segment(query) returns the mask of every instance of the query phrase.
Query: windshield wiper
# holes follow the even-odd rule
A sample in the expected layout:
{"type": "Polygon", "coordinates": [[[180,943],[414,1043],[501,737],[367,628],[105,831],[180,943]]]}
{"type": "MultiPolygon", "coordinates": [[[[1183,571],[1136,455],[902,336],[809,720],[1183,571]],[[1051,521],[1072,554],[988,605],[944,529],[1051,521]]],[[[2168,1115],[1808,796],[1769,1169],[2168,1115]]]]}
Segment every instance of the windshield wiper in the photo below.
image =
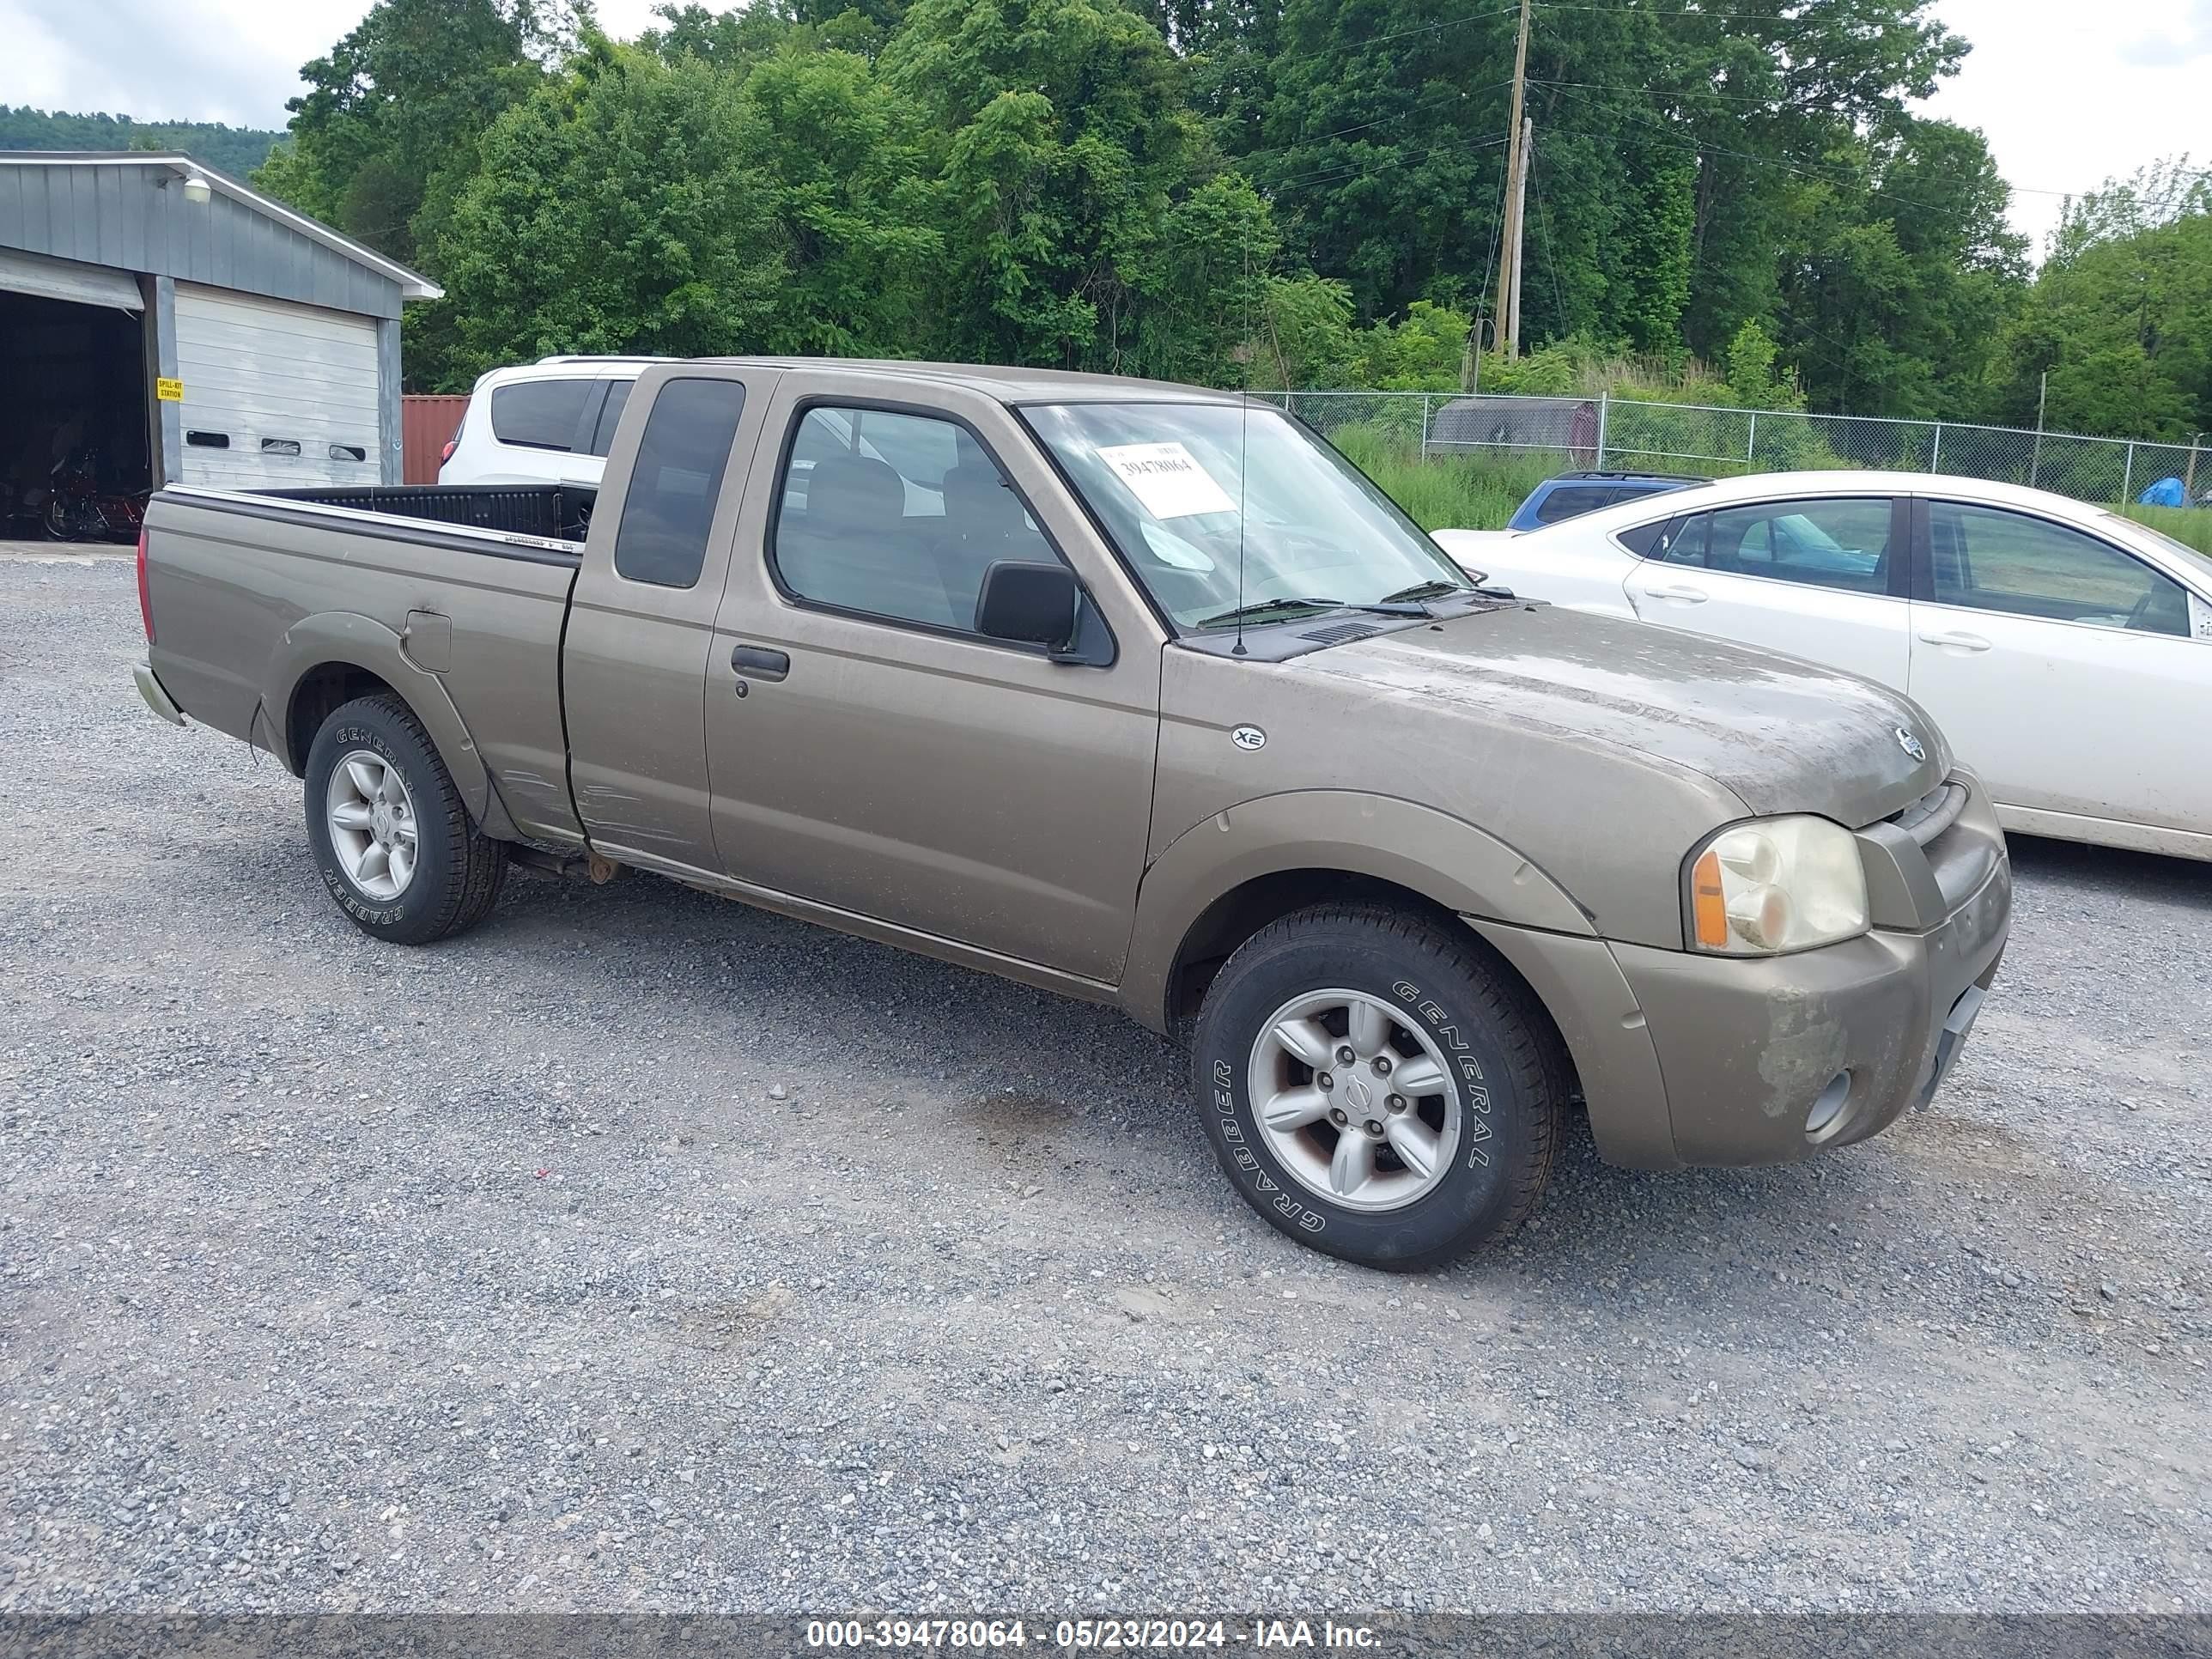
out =
{"type": "Polygon", "coordinates": [[[1277,597],[1250,603],[1200,620],[1195,625],[1200,628],[1209,628],[1242,621],[1256,620],[1283,610],[1324,611],[1345,608],[1346,601],[1326,598],[1277,597]]]}
{"type": "Polygon", "coordinates": [[[1440,579],[1414,584],[1384,596],[1376,604],[1385,605],[1423,600],[1474,591],[1465,585],[1440,579]]]}
{"type": "MultiPolygon", "coordinates": [[[[1406,601],[1403,595],[1392,595],[1374,602],[1358,602],[1329,598],[1279,597],[1259,601],[1202,619],[1195,626],[1204,629],[1235,623],[1259,620],[1280,611],[1354,611],[1396,617],[1423,617],[1430,614],[1421,604],[1406,601]]],[[[1454,592],[1468,591],[1451,584],[1438,584],[1454,592]]]]}

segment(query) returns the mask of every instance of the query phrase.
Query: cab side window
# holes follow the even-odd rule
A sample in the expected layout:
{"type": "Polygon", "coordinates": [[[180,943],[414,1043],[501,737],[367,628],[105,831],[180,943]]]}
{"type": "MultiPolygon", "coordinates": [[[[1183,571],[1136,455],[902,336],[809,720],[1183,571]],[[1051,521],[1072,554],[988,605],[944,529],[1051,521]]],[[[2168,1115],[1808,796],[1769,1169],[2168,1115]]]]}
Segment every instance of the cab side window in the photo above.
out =
{"type": "Polygon", "coordinates": [[[2081,532],[2024,514],[1960,503],[1933,502],[1929,510],[1929,573],[1934,602],[2068,622],[2185,636],[2191,631],[2186,593],[2178,585],[2129,555],[2081,532]]]}
{"type": "Polygon", "coordinates": [[[652,405],[624,494],[613,555],[617,574],[630,580],[684,589],[696,585],[743,405],[744,388],[738,381],[715,379],[675,379],[664,383],[652,405]]]}
{"type": "Polygon", "coordinates": [[[984,574],[994,562],[1057,562],[1057,555],[988,453],[965,428],[952,422],[890,410],[817,405],[805,412],[787,448],[769,554],[774,575],[793,599],[842,611],[951,631],[972,632],[984,574]]]}

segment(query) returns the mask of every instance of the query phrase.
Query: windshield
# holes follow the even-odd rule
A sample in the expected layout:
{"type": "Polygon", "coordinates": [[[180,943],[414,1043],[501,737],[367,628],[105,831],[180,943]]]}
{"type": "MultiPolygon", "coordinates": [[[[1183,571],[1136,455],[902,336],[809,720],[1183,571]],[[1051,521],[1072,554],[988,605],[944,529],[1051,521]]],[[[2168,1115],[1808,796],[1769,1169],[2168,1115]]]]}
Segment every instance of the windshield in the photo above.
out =
{"type": "Polygon", "coordinates": [[[2141,520],[2107,512],[2106,516],[2137,534],[2154,540],[2168,551],[2179,556],[2200,579],[2212,580],[2212,556],[2141,520]]]}
{"type": "Polygon", "coordinates": [[[1184,629],[1234,626],[1239,615],[1252,622],[1294,619],[1321,609],[1413,601],[1469,589],[1473,584],[1394,504],[1335,452],[1280,413],[1264,405],[1119,402],[1035,406],[1023,411],[1162,608],[1184,629]]]}

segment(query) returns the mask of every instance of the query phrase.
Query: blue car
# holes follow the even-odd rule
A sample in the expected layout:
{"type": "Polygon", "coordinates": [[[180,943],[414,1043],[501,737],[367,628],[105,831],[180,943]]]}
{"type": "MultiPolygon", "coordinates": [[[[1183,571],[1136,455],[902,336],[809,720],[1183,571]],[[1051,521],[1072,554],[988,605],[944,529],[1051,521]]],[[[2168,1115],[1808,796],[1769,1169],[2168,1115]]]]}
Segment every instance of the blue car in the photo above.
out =
{"type": "Polygon", "coordinates": [[[1626,501],[1708,482],[1705,478],[1638,472],[1585,471],[1564,474],[1539,484],[1521,504],[1509,521],[1507,529],[1527,532],[1626,501]]]}

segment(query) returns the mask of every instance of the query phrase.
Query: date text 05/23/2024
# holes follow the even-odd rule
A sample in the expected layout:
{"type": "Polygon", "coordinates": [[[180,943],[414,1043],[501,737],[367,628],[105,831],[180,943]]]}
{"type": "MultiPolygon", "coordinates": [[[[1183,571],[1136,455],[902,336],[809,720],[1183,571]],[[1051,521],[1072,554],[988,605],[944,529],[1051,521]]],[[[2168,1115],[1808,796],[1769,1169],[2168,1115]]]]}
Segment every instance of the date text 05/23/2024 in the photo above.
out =
{"type": "Polygon", "coordinates": [[[1033,1643],[1047,1648],[1089,1651],[1243,1648],[1267,1650],[1312,1649],[1363,1650],[1375,1646],[1377,1634],[1368,1626],[1302,1619],[1139,1618],[1033,1620],[1021,1618],[902,1619],[880,1617],[810,1620],[805,1624],[805,1644],[809,1650],[926,1648],[980,1650],[1024,1649],[1033,1643]]]}

